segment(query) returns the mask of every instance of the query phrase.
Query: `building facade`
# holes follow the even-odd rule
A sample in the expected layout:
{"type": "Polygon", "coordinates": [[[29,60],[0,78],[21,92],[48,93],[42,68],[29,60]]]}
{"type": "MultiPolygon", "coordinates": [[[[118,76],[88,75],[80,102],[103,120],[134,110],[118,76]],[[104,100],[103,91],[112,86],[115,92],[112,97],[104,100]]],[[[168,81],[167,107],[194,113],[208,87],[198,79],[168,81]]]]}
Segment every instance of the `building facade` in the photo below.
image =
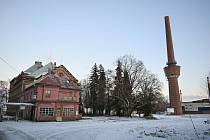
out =
{"type": "Polygon", "coordinates": [[[185,114],[210,114],[210,100],[208,99],[201,99],[203,100],[198,100],[190,102],[183,102],[182,105],[182,109],[185,114]]]}
{"type": "Polygon", "coordinates": [[[22,118],[31,120],[36,121],[63,121],[80,119],[81,115],[79,113],[80,86],[77,79],[62,65],[57,67],[55,63],[50,63],[44,66],[42,66],[41,62],[35,62],[35,64],[25,71],[18,76],[13,79],[10,84],[10,95],[9,102],[30,103],[34,104],[34,106],[26,106],[24,110],[20,110],[20,114],[22,118]]]}

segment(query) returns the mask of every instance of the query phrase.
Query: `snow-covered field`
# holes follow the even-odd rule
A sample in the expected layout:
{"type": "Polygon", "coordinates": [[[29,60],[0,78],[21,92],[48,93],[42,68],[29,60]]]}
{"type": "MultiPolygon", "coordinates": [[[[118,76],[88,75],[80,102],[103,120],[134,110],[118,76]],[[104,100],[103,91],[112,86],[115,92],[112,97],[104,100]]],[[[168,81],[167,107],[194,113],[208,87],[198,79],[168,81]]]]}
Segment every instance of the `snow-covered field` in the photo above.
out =
{"type": "Polygon", "coordinates": [[[204,139],[206,140],[210,140],[210,125],[207,120],[210,120],[210,115],[191,115],[192,122],[189,115],[181,116],[172,116],[156,115],[157,120],[147,120],[140,118],[130,118],[108,117],[89,117],[79,121],[65,122],[37,122],[21,121],[17,122],[13,121],[8,121],[0,122],[0,139],[17,140],[55,140],[136,140],[143,139],[141,140],[159,139],[188,140],[194,140],[198,139],[200,140],[204,139]],[[193,123],[195,127],[194,130],[193,123]]]}

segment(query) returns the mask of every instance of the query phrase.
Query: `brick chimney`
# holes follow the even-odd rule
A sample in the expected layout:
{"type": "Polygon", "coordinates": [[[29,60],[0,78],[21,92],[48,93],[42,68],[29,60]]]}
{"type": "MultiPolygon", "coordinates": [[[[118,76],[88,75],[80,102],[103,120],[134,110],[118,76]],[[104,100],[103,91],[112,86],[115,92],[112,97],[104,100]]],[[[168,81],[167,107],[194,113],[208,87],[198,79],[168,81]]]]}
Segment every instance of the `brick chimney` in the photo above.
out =
{"type": "Polygon", "coordinates": [[[178,63],[175,60],[174,51],[173,47],[172,36],[170,26],[169,16],[166,16],[165,19],[166,38],[167,50],[167,56],[168,60],[167,65],[164,69],[165,74],[168,80],[169,90],[169,94],[170,106],[175,109],[174,110],[175,115],[180,115],[182,114],[182,110],[180,98],[179,89],[178,78],[180,74],[180,66],[176,65],[178,63]]]}
{"type": "Polygon", "coordinates": [[[37,65],[38,69],[42,67],[42,62],[38,61],[35,61],[35,65],[37,65]]]}

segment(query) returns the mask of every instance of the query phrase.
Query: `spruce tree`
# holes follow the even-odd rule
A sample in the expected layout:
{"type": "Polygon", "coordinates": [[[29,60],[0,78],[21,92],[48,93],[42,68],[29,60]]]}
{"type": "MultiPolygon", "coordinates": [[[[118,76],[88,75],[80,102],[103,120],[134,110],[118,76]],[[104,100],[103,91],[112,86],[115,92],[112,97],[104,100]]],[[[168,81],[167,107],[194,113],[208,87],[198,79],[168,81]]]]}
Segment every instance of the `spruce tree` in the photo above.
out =
{"type": "Polygon", "coordinates": [[[96,63],[95,63],[92,69],[90,79],[90,87],[91,103],[92,111],[92,115],[96,115],[97,103],[97,97],[99,85],[99,82],[98,77],[99,79],[98,72],[98,68],[96,63]]]}
{"type": "Polygon", "coordinates": [[[123,88],[123,79],[122,72],[123,74],[122,65],[120,61],[117,61],[117,65],[116,72],[115,83],[114,81],[115,85],[113,98],[113,108],[115,109],[116,113],[117,116],[121,116],[122,104],[121,100],[120,99],[122,98],[123,88]]]}
{"type": "Polygon", "coordinates": [[[100,63],[99,68],[99,87],[98,91],[99,90],[98,92],[97,105],[99,113],[99,115],[103,115],[104,110],[105,106],[105,100],[106,84],[106,78],[104,69],[102,65],[100,63]]]}

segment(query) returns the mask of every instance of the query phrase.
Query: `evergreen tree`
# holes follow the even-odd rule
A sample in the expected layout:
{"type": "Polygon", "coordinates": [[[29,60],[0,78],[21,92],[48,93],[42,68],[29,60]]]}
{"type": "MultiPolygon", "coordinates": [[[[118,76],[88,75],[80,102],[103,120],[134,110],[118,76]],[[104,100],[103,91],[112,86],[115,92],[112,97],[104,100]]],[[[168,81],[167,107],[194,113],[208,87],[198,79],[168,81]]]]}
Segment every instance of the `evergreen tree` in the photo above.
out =
{"type": "Polygon", "coordinates": [[[98,92],[97,105],[99,113],[99,115],[103,115],[104,110],[105,106],[105,100],[106,84],[106,78],[104,69],[102,65],[100,63],[99,68],[99,87],[98,92]]]}
{"type": "Polygon", "coordinates": [[[91,102],[90,102],[92,109],[92,115],[96,115],[97,103],[97,99],[99,84],[98,68],[96,63],[95,63],[92,69],[90,79],[90,88],[91,102]]]}
{"type": "Polygon", "coordinates": [[[123,91],[123,79],[122,72],[123,74],[122,65],[120,61],[117,61],[116,75],[115,80],[115,86],[113,96],[113,107],[115,110],[117,114],[115,115],[120,116],[121,116],[122,105],[122,101],[121,99],[123,91]]]}

